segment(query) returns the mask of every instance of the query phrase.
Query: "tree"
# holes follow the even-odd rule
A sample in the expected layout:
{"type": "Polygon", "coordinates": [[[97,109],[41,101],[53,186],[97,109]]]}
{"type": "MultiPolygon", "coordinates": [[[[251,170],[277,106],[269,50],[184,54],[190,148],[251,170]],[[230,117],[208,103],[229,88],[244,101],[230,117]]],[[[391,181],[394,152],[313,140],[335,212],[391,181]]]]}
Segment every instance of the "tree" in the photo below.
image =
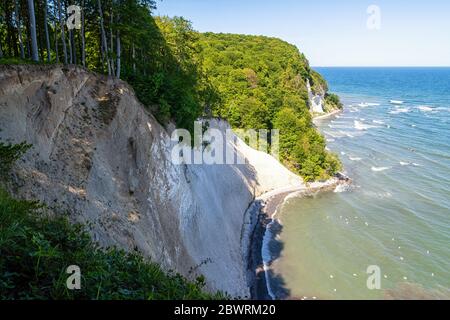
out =
{"type": "Polygon", "coordinates": [[[36,23],[35,19],[34,2],[33,0],[28,0],[28,7],[30,23],[31,44],[32,58],[33,61],[37,62],[39,61],[38,50],[37,40],[36,31],[36,23]]]}
{"type": "Polygon", "coordinates": [[[67,49],[66,45],[65,32],[65,26],[62,17],[62,11],[61,0],[57,0],[58,7],[58,11],[59,23],[61,31],[61,39],[63,47],[64,60],[64,64],[67,64],[68,62],[67,49]]]}
{"type": "Polygon", "coordinates": [[[120,34],[120,30],[117,30],[116,42],[117,46],[116,48],[117,60],[117,70],[116,75],[120,80],[121,74],[121,45],[120,34]]]}
{"type": "Polygon", "coordinates": [[[21,24],[19,14],[19,5],[18,0],[15,0],[15,17],[17,30],[19,43],[20,49],[20,53],[21,59],[25,59],[24,46],[23,47],[22,33],[21,24]]]}
{"type": "Polygon", "coordinates": [[[86,67],[86,59],[85,40],[85,15],[84,10],[85,4],[85,0],[82,0],[81,5],[81,49],[81,58],[83,67],[86,67]]]}
{"type": "Polygon", "coordinates": [[[51,51],[49,34],[48,27],[48,19],[47,17],[48,13],[48,9],[47,0],[44,0],[44,25],[46,42],[47,52],[47,62],[51,63],[50,62],[51,58],[51,51]]]}
{"type": "Polygon", "coordinates": [[[102,59],[104,63],[106,59],[108,75],[111,76],[111,67],[109,59],[107,55],[108,46],[106,36],[104,24],[103,12],[102,9],[101,0],[97,0],[98,6],[98,11],[100,19],[101,37],[102,44],[101,45],[102,55],[102,59]]]}

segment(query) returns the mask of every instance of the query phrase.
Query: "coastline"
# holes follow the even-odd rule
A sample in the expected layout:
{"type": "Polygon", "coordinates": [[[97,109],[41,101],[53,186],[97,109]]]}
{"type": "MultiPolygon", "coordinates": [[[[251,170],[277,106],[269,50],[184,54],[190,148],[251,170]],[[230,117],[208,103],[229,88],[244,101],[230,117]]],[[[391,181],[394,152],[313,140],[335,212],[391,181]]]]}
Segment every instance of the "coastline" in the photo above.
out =
{"type": "MultiPolygon", "coordinates": [[[[270,275],[272,271],[271,266],[272,261],[265,261],[263,251],[267,251],[273,237],[268,229],[270,225],[277,222],[276,216],[279,210],[286,200],[291,197],[303,197],[313,195],[322,192],[327,192],[332,191],[339,185],[349,183],[350,179],[342,175],[340,175],[323,182],[316,182],[301,186],[276,189],[262,195],[254,200],[248,208],[250,216],[256,217],[256,223],[250,238],[248,257],[248,269],[251,300],[272,300],[280,298],[277,293],[272,292],[272,288],[277,286],[277,279],[273,279],[270,275]],[[270,286],[268,285],[269,280],[270,286]]],[[[283,295],[281,298],[290,298],[283,295]]]]}
{"type": "Polygon", "coordinates": [[[313,116],[313,121],[326,119],[330,117],[334,116],[343,112],[343,110],[341,109],[337,109],[339,110],[335,110],[329,113],[326,113],[326,114],[314,117],[313,116]]]}

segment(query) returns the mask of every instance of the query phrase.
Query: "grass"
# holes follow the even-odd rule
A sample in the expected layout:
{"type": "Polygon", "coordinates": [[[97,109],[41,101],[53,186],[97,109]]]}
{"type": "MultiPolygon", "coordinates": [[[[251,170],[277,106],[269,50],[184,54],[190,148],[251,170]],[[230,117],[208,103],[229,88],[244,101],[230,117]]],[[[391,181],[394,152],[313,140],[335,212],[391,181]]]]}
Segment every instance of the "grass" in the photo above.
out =
{"type": "MultiPolygon", "coordinates": [[[[19,299],[35,299],[39,300],[54,299],[74,300],[79,299],[122,300],[140,300],[155,299],[162,300],[183,299],[225,299],[229,297],[221,293],[210,294],[204,291],[205,280],[202,276],[193,281],[189,281],[180,275],[172,272],[164,272],[157,264],[150,262],[137,252],[129,253],[116,248],[103,249],[93,242],[83,226],[78,224],[71,224],[66,216],[61,215],[53,216],[46,207],[37,202],[15,199],[0,186],[0,300],[19,299]],[[65,283],[70,275],[65,272],[70,265],[77,265],[81,271],[81,290],[70,290],[65,283]]],[[[0,162],[5,170],[9,170],[17,159],[30,147],[26,144],[8,145],[0,143],[0,162]]],[[[8,180],[0,178],[1,185],[6,185],[8,180]]]]}
{"type": "Polygon", "coordinates": [[[101,300],[130,299],[222,299],[227,297],[221,293],[211,294],[204,292],[204,280],[201,276],[195,282],[190,282],[178,274],[163,272],[158,265],[147,261],[139,253],[128,253],[115,248],[104,250],[98,247],[84,230],[82,225],[71,225],[66,217],[50,217],[40,203],[14,199],[4,190],[0,188],[0,299],[97,299],[101,300]],[[65,282],[70,275],[65,272],[69,265],[78,265],[81,270],[81,290],[68,290],[65,282]]]}

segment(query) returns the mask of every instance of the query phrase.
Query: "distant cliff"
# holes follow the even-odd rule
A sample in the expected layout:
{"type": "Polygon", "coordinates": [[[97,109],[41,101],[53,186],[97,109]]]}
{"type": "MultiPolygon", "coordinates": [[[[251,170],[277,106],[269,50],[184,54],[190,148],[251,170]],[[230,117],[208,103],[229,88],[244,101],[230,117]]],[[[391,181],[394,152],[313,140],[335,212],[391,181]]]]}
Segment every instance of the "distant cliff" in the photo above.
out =
{"type": "MultiPolygon", "coordinates": [[[[71,220],[87,224],[93,239],[103,246],[118,246],[127,250],[138,250],[167,269],[173,269],[188,277],[204,274],[209,289],[226,291],[231,295],[244,297],[249,295],[246,259],[249,233],[253,217],[244,215],[255,196],[280,187],[300,185],[303,181],[267,154],[251,149],[239,140],[226,142],[234,151],[246,158],[246,165],[174,165],[170,158],[172,142],[168,133],[136,99],[133,91],[126,83],[89,72],[77,67],[45,66],[0,66],[0,140],[15,143],[26,141],[34,146],[14,168],[15,181],[19,187],[17,196],[41,200],[57,212],[67,212],[71,220]]],[[[209,125],[224,130],[229,127],[226,122],[214,120],[209,125]]]]}

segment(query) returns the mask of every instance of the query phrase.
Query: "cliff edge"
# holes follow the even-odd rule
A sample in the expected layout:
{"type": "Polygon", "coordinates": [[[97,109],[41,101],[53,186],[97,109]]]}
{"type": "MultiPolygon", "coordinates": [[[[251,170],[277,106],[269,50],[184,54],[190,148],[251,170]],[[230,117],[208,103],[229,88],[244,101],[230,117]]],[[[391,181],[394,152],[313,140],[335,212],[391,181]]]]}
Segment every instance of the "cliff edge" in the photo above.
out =
{"type": "MultiPolygon", "coordinates": [[[[174,270],[190,278],[201,274],[205,276],[208,289],[225,291],[234,296],[249,296],[246,259],[250,228],[256,218],[246,215],[247,209],[255,197],[277,188],[302,185],[303,181],[269,155],[252,149],[237,138],[227,141],[227,145],[247,160],[243,165],[175,165],[171,160],[172,143],[168,133],[137,100],[132,89],[124,82],[89,72],[80,67],[44,66],[0,66],[0,139],[11,143],[28,142],[34,146],[14,168],[14,180],[18,187],[15,193],[21,197],[40,200],[59,213],[66,211],[72,221],[86,224],[95,241],[104,247],[117,246],[129,251],[137,250],[167,270],[174,270]]],[[[210,125],[225,131],[229,126],[225,121],[213,120],[210,125]]]]}

